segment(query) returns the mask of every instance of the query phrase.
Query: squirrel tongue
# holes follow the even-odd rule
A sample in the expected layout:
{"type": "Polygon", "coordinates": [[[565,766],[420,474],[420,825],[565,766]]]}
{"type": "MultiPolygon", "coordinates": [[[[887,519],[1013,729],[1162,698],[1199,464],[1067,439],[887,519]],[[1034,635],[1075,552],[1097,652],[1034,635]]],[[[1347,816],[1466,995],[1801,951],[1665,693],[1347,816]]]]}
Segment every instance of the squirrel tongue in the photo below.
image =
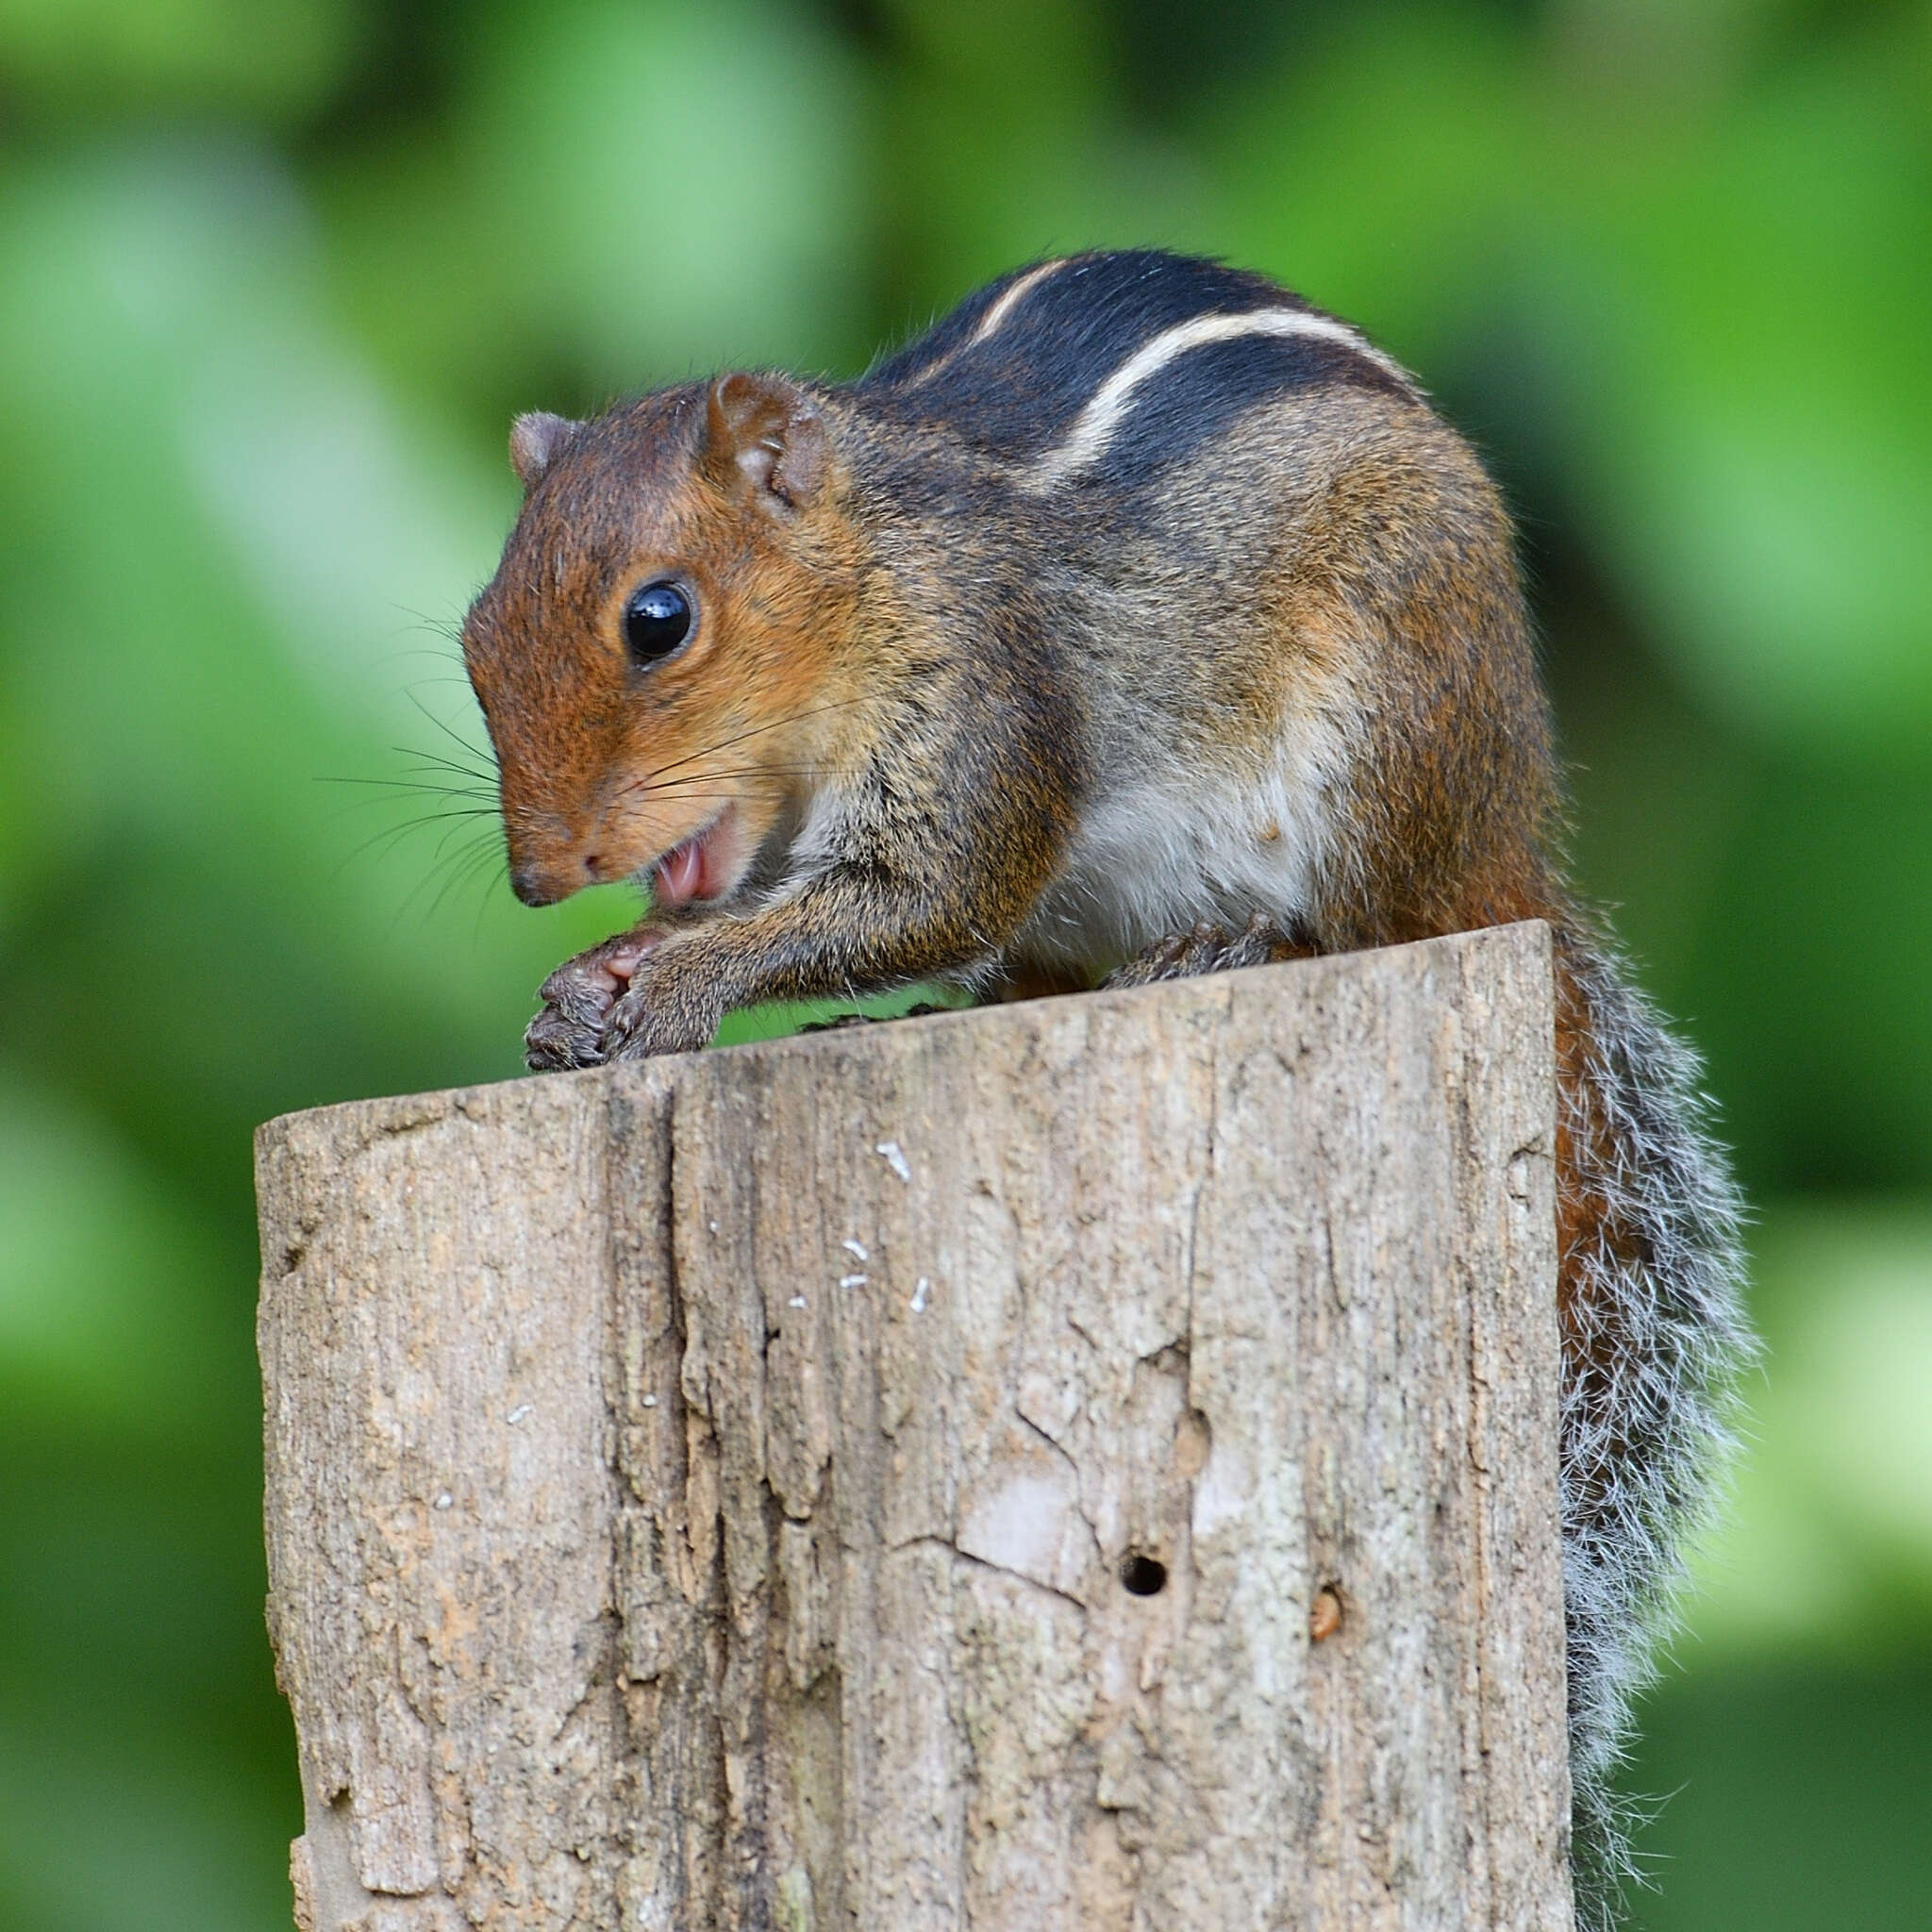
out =
{"type": "Polygon", "coordinates": [[[666,908],[677,908],[696,899],[713,899],[732,884],[734,808],[727,805],[712,821],[658,859],[651,872],[656,901],[666,908]]]}
{"type": "Polygon", "coordinates": [[[696,896],[701,888],[705,867],[702,835],[685,841],[658,861],[652,874],[656,896],[667,906],[681,906],[696,896]]]}

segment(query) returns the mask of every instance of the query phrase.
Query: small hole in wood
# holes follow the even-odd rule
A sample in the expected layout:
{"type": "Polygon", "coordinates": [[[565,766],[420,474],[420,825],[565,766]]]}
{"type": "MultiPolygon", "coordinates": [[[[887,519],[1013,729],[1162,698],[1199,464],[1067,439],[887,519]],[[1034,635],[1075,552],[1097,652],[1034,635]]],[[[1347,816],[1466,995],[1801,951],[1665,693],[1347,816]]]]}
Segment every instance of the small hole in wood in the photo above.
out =
{"type": "Polygon", "coordinates": [[[1341,1629],[1342,1622],[1342,1605],[1339,1592],[1332,1585],[1318,1591],[1311,1605],[1309,1624],[1311,1641],[1318,1643],[1333,1636],[1341,1629]]]}
{"type": "Polygon", "coordinates": [[[1154,1557],[1136,1553],[1124,1557],[1120,1570],[1122,1585],[1130,1593],[1141,1596],[1149,1596],[1158,1593],[1164,1587],[1168,1573],[1165,1565],[1154,1557]]]}

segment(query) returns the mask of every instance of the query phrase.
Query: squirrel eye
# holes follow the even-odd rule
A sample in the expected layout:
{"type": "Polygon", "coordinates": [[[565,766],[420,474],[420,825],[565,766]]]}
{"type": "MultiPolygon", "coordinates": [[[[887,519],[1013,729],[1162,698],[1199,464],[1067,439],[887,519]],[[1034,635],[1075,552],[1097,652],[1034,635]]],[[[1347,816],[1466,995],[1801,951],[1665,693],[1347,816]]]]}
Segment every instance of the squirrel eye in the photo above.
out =
{"type": "Polygon", "coordinates": [[[648,584],[633,593],[625,608],[621,624],[631,662],[641,667],[656,663],[676,649],[690,632],[693,613],[688,594],[677,585],[667,580],[648,584]]]}

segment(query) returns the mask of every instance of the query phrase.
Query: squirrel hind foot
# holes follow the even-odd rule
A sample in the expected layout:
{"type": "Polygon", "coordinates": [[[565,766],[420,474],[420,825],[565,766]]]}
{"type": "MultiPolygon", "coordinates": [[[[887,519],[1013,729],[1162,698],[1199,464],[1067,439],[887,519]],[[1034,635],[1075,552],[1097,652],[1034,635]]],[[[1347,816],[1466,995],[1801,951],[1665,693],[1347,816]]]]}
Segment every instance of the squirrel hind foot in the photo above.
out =
{"type": "Polygon", "coordinates": [[[1108,975],[1101,984],[1105,990],[1147,986],[1172,980],[1311,957],[1318,950],[1305,939],[1284,929],[1264,912],[1256,912],[1239,933],[1206,921],[1195,924],[1189,932],[1162,938],[1108,975]]]}

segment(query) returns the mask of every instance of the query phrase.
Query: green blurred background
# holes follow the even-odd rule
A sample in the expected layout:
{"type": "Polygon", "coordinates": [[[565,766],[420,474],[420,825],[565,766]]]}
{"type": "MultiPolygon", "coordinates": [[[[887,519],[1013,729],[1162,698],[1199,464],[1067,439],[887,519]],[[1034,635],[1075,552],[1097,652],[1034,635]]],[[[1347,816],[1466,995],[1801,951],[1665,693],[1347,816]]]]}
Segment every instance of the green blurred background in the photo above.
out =
{"type": "Polygon", "coordinates": [[[1702,1560],[1700,1592],[1629,1775],[1666,1801],[1642,1841],[1662,1887],[1636,1909],[1656,1929],[1932,1924],[1932,8],[1801,0],[1474,0],[1426,7],[1268,0],[578,0],[516,7],[434,0],[0,0],[0,1924],[27,1932],[261,1932],[289,1924],[284,1846],[299,1824],[291,1734],[263,1641],[249,1129],[267,1115],[329,1099],[507,1076],[541,972],[625,919],[621,894],[533,914],[503,889],[491,819],[364,780],[403,780],[481,738],[449,640],[514,510],[504,430],[519,408],[572,409],[733,360],[849,374],[986,276],[1046,250],[1147,242],[1226,254],[1357,320],[1418,372],[1487,452],[1518,508],[1579,810],[1579,871],[1706,1052],[1758,1219],[1755,1303],[1771,1344],[1731,1527],[1702,1560]]]}

